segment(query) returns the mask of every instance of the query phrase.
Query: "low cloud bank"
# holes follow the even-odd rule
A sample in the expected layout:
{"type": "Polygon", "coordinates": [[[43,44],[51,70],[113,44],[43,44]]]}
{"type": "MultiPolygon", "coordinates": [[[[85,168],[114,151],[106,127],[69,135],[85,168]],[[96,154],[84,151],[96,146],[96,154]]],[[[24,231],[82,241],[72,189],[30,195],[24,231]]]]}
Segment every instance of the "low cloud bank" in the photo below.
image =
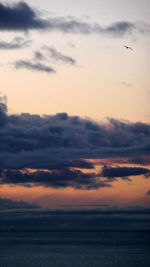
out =
{"type": "Polygon", "coordinates": [[[71,186],[75,188],[88,189],[112,186],[111,185],[115,178],[120,178],[125,179],[129,176],[143,175],[148,178],[149,176],[149,168],[136,167],[104,166],[101,173],[95,173],[94,168],[94,163],[89,162],[88,159],[112,158],[113,159],[121,157],[129,158],[129,162],[134,162],[136,157],[148,157],[150,153],[150,125],[145,123],[140,122],[136,123],[126,122],[113,119],[109,119],[107,123],[98,123],[89,119],[84,119],[77,116],[70,116],[65,113],[61,113],[54,115],[48,115],[42,116],[36,115],[32,115],[28,113],[9,115],[7,109],[6,99],[1,98],[0,107],[0,172],[1,176],[0,181],[1,184],[7,184],[38,185],[57,187],[64,187],[71,186]],[[81,171],[83,169],[93,169],[93,172],[89,171],[85,172],[81,171]],[[31,172],[27,169],[34,169],[34,172],[31,172]]]}
{"type": "Polygon", "coordinates": [[[0,230],[10,230],[12,226],[16,228],[16,230],[39,230],[43,231],[52,230],[113,230],[150,230],[150,226],[149,222],[150,216],[150,209],[143,206],[121,207],[115,207],[110,205],[104,206],[100,208],[86,209],[80,209],[76,207],[76,209],[63,209],[45,210],[41,208],[35,204],[29,204],[22,201],[16,201],[8,199],[0,199],[1,210],[0,213],[0,230]]]}

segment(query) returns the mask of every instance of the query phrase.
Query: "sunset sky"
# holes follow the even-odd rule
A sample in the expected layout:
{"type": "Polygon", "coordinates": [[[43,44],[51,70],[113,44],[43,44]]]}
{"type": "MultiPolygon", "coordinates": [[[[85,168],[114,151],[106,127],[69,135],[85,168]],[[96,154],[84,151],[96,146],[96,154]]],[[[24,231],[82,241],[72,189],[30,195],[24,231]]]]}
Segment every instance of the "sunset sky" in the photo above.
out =
{"type": "Polygon", "coordinates": [[[150,229],[150,110],[149,106],[150,100],[149,74],[150,64],[150,26],[149,22],[150,12],[150,0],[117,0],[113,1],[107,0],[58,0],[52,1],[46,0],[10,1],[0,1],[0,98],[0,229],[14,227],[24,229],[94,229],[150,229]]]}

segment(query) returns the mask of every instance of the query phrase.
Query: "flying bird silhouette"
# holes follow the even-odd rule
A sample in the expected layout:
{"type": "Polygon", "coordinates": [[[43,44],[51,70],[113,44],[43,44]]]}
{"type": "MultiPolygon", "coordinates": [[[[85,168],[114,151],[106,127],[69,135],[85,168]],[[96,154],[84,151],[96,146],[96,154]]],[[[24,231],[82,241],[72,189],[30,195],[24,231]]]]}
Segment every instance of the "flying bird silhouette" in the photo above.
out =
{"type": "Polygon", "coordinates": [[[125,47],[127,49],[134,50],[130,47],[125,45],[122,47],[125,47]]]}

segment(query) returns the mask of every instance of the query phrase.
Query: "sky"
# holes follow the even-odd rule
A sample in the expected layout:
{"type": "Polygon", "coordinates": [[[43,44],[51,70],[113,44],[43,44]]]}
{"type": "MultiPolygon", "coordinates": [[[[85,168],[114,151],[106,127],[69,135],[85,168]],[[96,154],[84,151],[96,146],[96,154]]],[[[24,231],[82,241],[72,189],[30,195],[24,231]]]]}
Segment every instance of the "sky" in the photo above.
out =
{"type": "Polygon", "coordinates": [[[0,75],[1,79],[0,88],[0,208],[1,215],[0,230],[14,227],[21,229],[102,229],[126,229],[143,230],[150,229],[150,111],[149,107],[150,99],[149,77],[150,57],[150,30],[149,17],[150,4],[149,0],[136,0],[132,1],[114,0],[87,0],[57,0],[52,2],[48,0],[12,1],[0,1],[0,75]]]}

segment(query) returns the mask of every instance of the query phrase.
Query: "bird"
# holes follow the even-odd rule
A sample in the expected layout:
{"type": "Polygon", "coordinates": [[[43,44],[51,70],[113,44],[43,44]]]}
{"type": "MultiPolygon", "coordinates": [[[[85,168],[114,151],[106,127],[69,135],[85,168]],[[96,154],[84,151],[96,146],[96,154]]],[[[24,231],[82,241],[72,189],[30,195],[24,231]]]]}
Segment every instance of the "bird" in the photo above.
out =
{"type": "Polygon", "coordinates": [[[130,47],[125,45],[122,47],[125,47],[127,49],[134,50],[130,47]]]}

